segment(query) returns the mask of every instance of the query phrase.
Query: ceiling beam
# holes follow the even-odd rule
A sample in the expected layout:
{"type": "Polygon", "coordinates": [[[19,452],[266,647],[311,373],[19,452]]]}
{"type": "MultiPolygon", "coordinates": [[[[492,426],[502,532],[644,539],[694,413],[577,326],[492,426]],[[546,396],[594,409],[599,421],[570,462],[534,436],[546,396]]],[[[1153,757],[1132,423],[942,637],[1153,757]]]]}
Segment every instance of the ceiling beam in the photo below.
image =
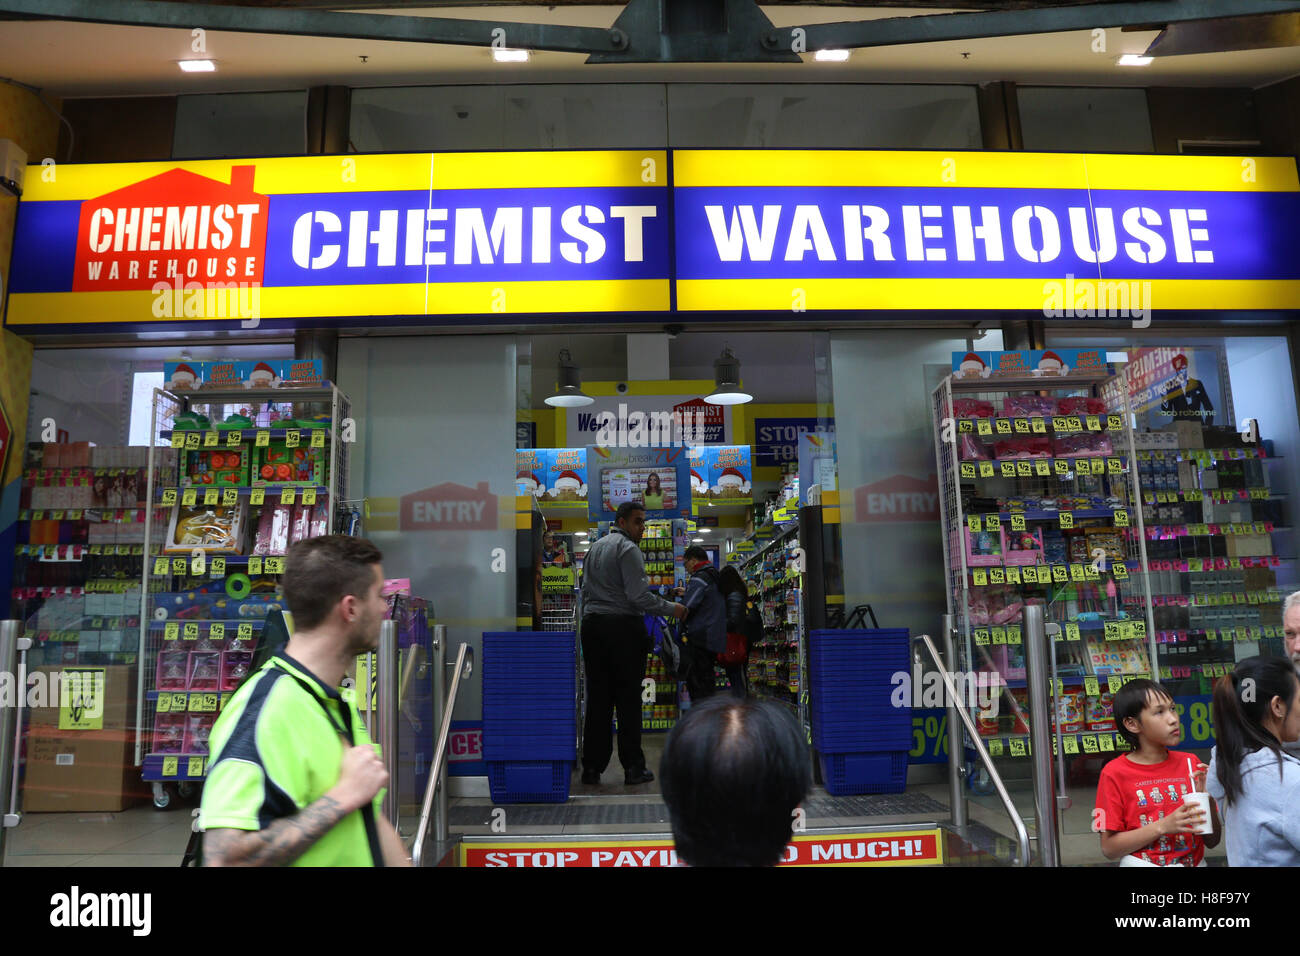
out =
{"type": "Polygon", "coordinates": [[[1300,11],[1300,0],[1135,0],[1131,2],[1097,3],[988,12],[939,14],[814,24],[777,29],[763,37],[766,48],[807,50],[855,48],[1065,32],[1155,24],[1296,12],[1300,11]]]}

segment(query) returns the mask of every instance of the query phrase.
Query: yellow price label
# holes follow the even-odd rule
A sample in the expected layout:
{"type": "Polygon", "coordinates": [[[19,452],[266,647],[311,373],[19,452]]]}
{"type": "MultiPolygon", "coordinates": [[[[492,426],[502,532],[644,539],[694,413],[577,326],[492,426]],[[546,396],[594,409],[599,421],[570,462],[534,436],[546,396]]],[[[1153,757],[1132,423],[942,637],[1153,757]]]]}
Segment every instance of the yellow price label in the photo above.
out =
{"type": "Polygon", "coordinates": [[[199,709],[206,712],[214,712],[218,709],[219,703],[219,694],[213,693],[205,693],[201,695],[201,701],[199,709]]]}
{"type": "Polygon", "coordinates": [[[282,490],[280,500],[281,504],[293,505],[296,500],[296,493],[295,489],[290,487],[282,490]]]}
{"type": "Polygon", "coordinates": [[[173,431],[170,441],[170,447],[175,448],[183,448],[185,444],[185,434],[180,431],[173,431]]]}
{"type": "Polygon", "coordinates": [[[176,757],[165,757],[162,762],[162,776],[169,778],[179,776],[179,759],[176,757]]]}
{"type": "Polygon", "coordinates": [[[1025,477],[1032,476],[1033,472],[1033,467],[1031,462],[1027,460],[1019,460],[1015,463],[1018,476],[1025,477]]]}
{"type": "Polygon", "coordinates": [[[1107,679],[1109,692],[1113,694],[1118,692],[1123,685],[1124,681],[1121,675],[1109,675],[1107,679]]]}
{"type": "Polygon", "coordinates": [[[240,445],[242,441],[242,433],[240,429],[234,429],[227,432],[226,439],[227,447],[236,447],[240,445]]]}
{"type": "Polygon", "coordinates": [[[270,439],[269,430],[261,429],[256,432],[255,443],[255,447],[268,447],[270,439]]]}
{"type": "Polygon", "coordinates": [[[1129,576],[1129,571],[1125,562],[1114,562],[1111,567],[1113,575],[1116,580],[1126,580],[1129,576]]]}
{"type": "Polygon", "coordinates": [[[185,558],[178,557],[172,559],[172,569],[174,574],[185,574],[188,568],[188,564],[185,558]]]}
{"type": "Polygon", "coordinates": [[[992,643],[994,645],[1006,645],[1006,631],[1004,626],[994,626],[990,628],[992,643]]]}
{"type": "Polygon", "coordinates": [[[303,488],[301,502],[304,505],[315,505],[317,500],[317,489],[313,487],[303,488]]]}
{"type": "Polygon", "coordinates": [[[206,488],[204,491],[204,505],[216,505],[219,501],[219,490],[216,488],[206,488]]]}
{"type": "Polygon", "coordinates": [[[984,436],[990,435],[994,432],[990,421],[986,419],[981,419],[977,421],[977,431],[979,435],[984,436]]]}
{"type": "Polygon", "coordinates": [[[1064,738],[1064,751],[1066,755],[1077,755],[1079,752],[1078,738],[1072,735],[1066,735],[1064,738]]]}
{"type": "Polygon", "coordinates": [[[1123,471],[1123,463],[1121,459],[1114,457],[1105,459],[1107,472],[1111,474],[1121,474],[1123,471]]]}
{"type": "Polygon", "coordinates": [[[310,442],[310,447],[317,448],[323,448],[325,444],[325,433],[324,429],[316,429],[312,431],[310,442]]]}
{"type": "Polygon", "coordinates": [[[291,448],[295,448],[299,446],[300,442],[300,432],[296,429],[288,429],[285,434],[286,447],[291,448]]]}
{"type": "Polygon", "coordinates": [[[265,489],[260,487],[252,489],[250,496],[250,505],[255,506],[260,506],[264,504],[265,498],[265,489]]]}
{"type": "Polygon", "coordinates": [[[263,559],[258,556],[253,556],[249,558],[248,567],[248,575],[255,576],[262,574],[263,570],[263,559]]]}
{"type": "Polygon", "coordinates": [[[1010,523],[1013,531],[1026,531],[1026,519],[1024,514],[1020,513],[1013,513],[1010,517],[1010,523]]]}
{"type": "Polygon", "coordinates": [[[977,568],[972,571],[973,582],[977,586],[984,586],[988,584],[988,575],[986,570],[982,568],[977,568]]]}
{"type": "Polygon", "coordinates": [[[1102,752],[1114,752],[1114,740],[1111,734],[1102,734],[1098,736],[1099,747],[1102,752]]]}
{"type": "Polygon", "coordinates": [[[177,493],[176,489],[164,489],[162,493],[162,504],[165,506],[170,506],[175,505],[177,498],[177,493]]]}
{"type": "Polygon", "coordinates": [[[157,576],[162,576],[167,574],[168,570],[168,559],[164,557],[161,557],[156,559],[154,563],[153,574],[157,576]]]}
{"type": "Polygon", "coordinates": [[[969,478],[973,479],[977,476],[978,472],[975,464],[970,462],[964,462],[960,464],[960,477],[964,479],[969,478]]]}
{"type": "Polygon", "coordinates": [[[1012,434],[1012,426],[1010,420],[1001,418],[995,420],[996,433],[1001,434],[1012,434]]]}
{"type": "Polygon", "coordinates": [[[1069,575],[1068,568],[1063,565],[1053,565],[1051,569],[1052,573],[1052,579],[1054,583],[1067,583],[1069,579],[1069,575]]]}
{"type": "Polygon", "coordinates": [[[1068,475],[1070,471],[1070,462],[1066,459],[1054,459],[1054,472],[1058,475],[1068,475]]]}
{"type": "Polygon", "coordinates": [[[1030,431],[1030,423],[1028,419],[1022,418],[1016,418],[1014,421],[1014,427],[1017,434],[1028,434],[1030,431]]]}
{"type": "Polygon", "coordinates": [[[191,559],[191,574],[196,575],[202,575],[206,567],[206,559],[204,554],[200,553],[191,559]]]}
{"type": "Polygon", "coordinates": [[[1103,428],[1099,417],[1095,415],[1088,415],[1086,418],[1087,429],[1091,431],[1099,431],[1103,428]]]}
{"type": "Polygon", "coordinates": [[[991,461],[981,461],[979,464],[979,472],[980,476],[986,478],[994,476],[995,472],[994,466],[991,461]]]}
{"type": "Polygon", "coordinates": [[[1093,458],[1091,461],[1091,466],[1092,474],[1097,475],[1105,475],[1107,470],[1105,460],[1101,458],[1093,458]]]}
{"type": "Polygon", "coordinates": [[[967,515],[967,522],[969,530],[973,532],[980,532],[982,529],[982,524],[980,516],[975,514],[967,515]]]}
{"type": "Polygon", "coordinates": [[[1121,416],[1116,414],[1109,414],[1107,417],[1107,430],[1114,431],[1123,430],[1123,420],[1121,416]]]}
{"type": "Polygon", "coordinates": [[[1120,622],[1107,621],[1104,625],[1104,636],[1106,641],[1118,640],[1122,634],[1122,630],[1120,622]]]}
{"type": "Polygon", "coordinates": [[[1100,579],[1100,573],[1096,567],[1092,564],[1083,565],[1086,579],[1090,581],[1100,579]]]}
{"type": "Polygon", "coordinates": [[[1009,740],[1010,748],[1010,752],[1012,756],[1026,756],[1026,741],[1022,738],[1014,737],[1009,740]]]}
{"type": "Polygon", "coordinates": [[[1116,527],[1129,527],[1130,523],[1129,515],[1127,509],[1115,509],[1113,516],[1116,527]]]}
{"type": "Polygon", "coordinates": [[[1084,681],[1085,689],[1085,693],[1089,696],[1099,696],[1100,692],[1099,682],[1096,677],[1086,677],[1084,681]]]}
{"type": "Polygon", "coordinates": [[[1008,566],[1005,571],[1006,577],[1007,584],[1022,584],[1021,569],[1017,566],[1008,566]]]}
{"type": "Polygon", "coordinates": [[[222,490],[222,504],[226,506],[233,506],[238,504],[238,490],[234,487],[227,487],[222,490]]]}
{"type": "Polygon", "coordinates": [[[1034,417],[1031,421],[1031,425],[1033,433],[1046,434],[1046,423],[1044,419],[1040,417],[1034,417]]]}
{"type": "Polygon", "coordinates": [[[253,624],[246,622],[238,624],[237,636],[239,640],[246,640],[252,637],[253,631],[253,624]]]}
{"type": "Polygon", "coordinates": [[[203,777],[204,772],[205,758],[201,757],[188,757],[187,776],[193,778],[203,777]]]}
{"type": "Polygon", "coordinates": [[[203,438],[203,447],[213,447],[219,445],[219,434],[215,431],[209,431],[204,433],[203,438]]]}
{"type": "Polygon", "coordinates": [[[1018,645],[1022,643],[1022,631],[1020,625],[1010,625],[1006,627],[1007,643],[1011,645],[1018,645]]]}
{"type": "Polygon", "coordinates": [[[1097,736],[1090,734],[1086,734],[1081,737],[1083,750],[1085,754],[1093,754],[1097,753],[1099,749],[1098,745],[1097,736]]]}
{"type": "Polygon", "coordinates": [[[988,751],[990,756],[997,757],[1002,756],[1004,752],[1003,741],[999,738],[993,738],[988,741],[988,751]]]}
{"type": "Polygon", "coordinates": [[[209,625],[209,632],[208,636],[210,640],[223,640],[225,637],[225,624],[221,622],[214,622],[209,625]]]}
{"type": "Polygon", "coordinates": [[[1069,567],[1071,581],[1083,581],[1086,579],[1086,575],[1083,566],[1077,563],[1073,563],[1069,567]]]}
{"type": "Polygon", "coordinates": [[[958,433],[972,433],[975,429],[974,420],[968,419],[958,419],[958,433]]]}
{"type": "Polygon", "coordinates": [[[199,625],[194,622],[187,622],[183,624],[183,638],[186,640],[196,640],[199,635],[199,625]]]}
{"type": "Polygon", "coordinates": [[[214,557],[211,564],[211,577],[221,577],[225,576],[226,572],[227,559],[223,557],[214,557]]]}
{"type": "Polygon", "coordinates": [[[179,636],[179,624],[174,622],[164,624],[164,640],[176,640],[179,636]]]}
{"type": "Polygon", "coordinates": [[[185,436],[185,449],[199,449],[201,442],[201,437],[199,432],[195,431],[190,431],[185,436]]]}
{"type": "Polygon", "coordinates": [[[171,702],[171,697],[170,693],[162,692],[158,694],[156,708],[156,713],[165,713],[170,712],[171,702]]]}
{"type": "Polygon", "coordinates": [[[1005,584],[1005,573],[1003,568],[999,567],[991,567],[989,570],[989,580],[991,584],[1005,584]]]}
{"type": "Polygon", "coordinates": [[[1015,462],[1009,461],[1003,461],[999,463],[1001,475],[1004,477],[1016,477],[1016,469],[1015,462]]]}
{"type": "Polygon", "coordinates": [[[1059,524],[1062,529],[1072,529],[1074,526],[1074,517],[1072,512],[1068,511],[1061,511],[1059,514],[1059,524]]]}
{"type": "Polygon", "coordinates": [[[1069,431],[1069,426],[1068,419],[1060,416],[1054,416],[1052,419],[1052,426],[1054,431],[1069,431]]]}
{"type": "Polygon", "coordinates": [[[269,557],[265,559],[265,569],[266,573],[273,574],[283,573],[284,569],[284,559],[280,557],[269,557]]]}
{"type": "Polygon", "coordinates": [[[187,507],[196,505],[197,501],[197,489],[191,488],[183,490],[182,497],[182,504],[187,507]]]}
{"type": "Polygon", "coordinates": [[[1068,428],[1072,431],[1083,431],[1083,424],[1081,418],[1078,416],[1068,416],[1068,428]]]}
{"type": "Polygon", "coordinates": [[[1041,458],[1034,461],[1034,471],[1039,476],[1050,476],[1052,472],[1052,464],[1050,460],[1041,458]]]}
{"type": "Polygon", "coordinates": [[[980,646],[987,646],[990,642],[990,636],[988,628],[976,628],[973,632],[975,643],[980,646]]]}
{"type": "Polygon", "coordinates": [[[1038,570],[1033,566],[1025,566],[1021,571],[1021,573],[1024,583],[1039,583],[1038,570]]]}

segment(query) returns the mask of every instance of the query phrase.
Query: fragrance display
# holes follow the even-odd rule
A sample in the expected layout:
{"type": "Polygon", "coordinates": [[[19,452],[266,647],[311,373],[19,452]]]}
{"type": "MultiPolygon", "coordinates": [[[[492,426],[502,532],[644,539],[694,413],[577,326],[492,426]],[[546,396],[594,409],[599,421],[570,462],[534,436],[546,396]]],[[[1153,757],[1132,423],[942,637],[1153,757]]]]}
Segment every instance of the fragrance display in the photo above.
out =
{"type": "MultiPolygon", "coordinates": [[[[28,632],[35,640],[31,659],[34,664],[132,664],[139,655],[140,584],[145,550],[145,474],[149,458],[147,447],[98,446],[84,442],[28,446],[17,523],[12,600],[14,615],[28,621],[28,632]]],[[[155,529],[155,542],[163,532],[155,529]]]]}
{"type": "Polygon", "coordinates": [[[289,388],[216,387],[210,381],[202,390],[154,391],[153,425],[163,447],[149,448],[146,498],[163,507],[161,516],[146,509],[146,532],[151,541],[140,574],[146,592],[138,642],[143,649],[139,725],[142,729],[136,757],[160,807],[171,799],[162,784],[171,780],[191,784],[206,775],[207,737],[219,711],[249,672],[268,613],[283,609],[278,583],[288,548],[299,540],[330,533],[346,493],[349,444],[341,439],[341,428],[350,411],[348,399],[330,383],[289,388]]]}
{"type": "Polygon", "coordinates": [[[958,626],[960,670],[978,675],[979,695],[999,699],[995,713],[976,714],[978,729],[993,755],[1023,756],[1029,750],[1022,619],[1026,605],[1040,605],[1056,642],[1053,705],[1059,713],[1065,754],[1113,751],[1122,739],[1114,732],[1109,698],[1126,679],[1152,675],[1157,643],[1140,481],[1127,388],[1103,389],[1114,377],[1106,365],[1081,363],[1049,353],[986,353],[991,356],[1011,356],[1024,371],[998,375],[982,374],[985,353],[954,358],[957,370],[934,391],[934,420],[945,559],[948,570],[948,610],[958,626]]]}

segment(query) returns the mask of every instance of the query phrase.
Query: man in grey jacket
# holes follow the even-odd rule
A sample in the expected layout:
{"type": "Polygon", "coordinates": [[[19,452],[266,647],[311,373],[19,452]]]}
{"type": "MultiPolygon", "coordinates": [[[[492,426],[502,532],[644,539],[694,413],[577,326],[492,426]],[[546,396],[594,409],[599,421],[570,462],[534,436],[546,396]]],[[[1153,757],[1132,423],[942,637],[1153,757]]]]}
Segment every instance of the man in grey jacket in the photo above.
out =
{"type": "Polygon", "coordinates": [[[720,587],[720,575],[709,560],[708,553],[700,546],[690,546],[684,552],[685,567],[692,575],[686,587],[683,603],[687,610],[686,627],[686,652],[689,657],[689,667],[686,678],[692,704],[702,701],[713,694],[716,688],[714,666],[717,655],[726,650],[726,603],[720,587]]]}
{"type": "Polygon", "coordinates": [[[686,616],[686,607],[664,600],[651,592],[639,544],[645,529],[644,505],[629,501],[619,506],[614,529],[591,546],[584,561],[582,587],[582,646],[586,671],[587,703],[583,751],[583,783],[597,784],[613,753],[611,722],[616,708],[619,722],[618,750],[627,786],[653,781],[641,748],[641,684],[652,643],[645,628],[644,614],[686,616]]]}

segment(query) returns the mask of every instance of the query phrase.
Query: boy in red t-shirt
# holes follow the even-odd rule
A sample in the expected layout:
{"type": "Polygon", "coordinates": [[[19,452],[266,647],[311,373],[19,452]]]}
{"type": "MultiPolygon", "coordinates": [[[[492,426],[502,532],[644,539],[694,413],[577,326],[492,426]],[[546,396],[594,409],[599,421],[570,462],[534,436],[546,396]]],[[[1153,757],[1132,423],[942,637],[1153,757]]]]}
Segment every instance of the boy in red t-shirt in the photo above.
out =
{"type": "Polygon", "coordinates": [[[1168,749],[1179,742],[1181,728],[1173,699],[1160,684],[1144,679],[1128,681],[1113,698],[1113,712],[1117,728],[1132,747],[1132,752],[1118,756],[1103,767],[1099,781],[1092,829],[1101,834],[1101,851],[1108,860],[1122,860],[1122,866],[1200,866],[1206,847],[1216,847],[1222,833],[1217,808],[1211,800],[1212,833],[1202,836],[1193,831],[1204,822],[1204,811],[1195,805],[1183,805],[1183,798],[1190,790],[1189,767],[1194,767],[1195,789],[1204,793],[1208,767],[1192,754],[1168,749]]]}

